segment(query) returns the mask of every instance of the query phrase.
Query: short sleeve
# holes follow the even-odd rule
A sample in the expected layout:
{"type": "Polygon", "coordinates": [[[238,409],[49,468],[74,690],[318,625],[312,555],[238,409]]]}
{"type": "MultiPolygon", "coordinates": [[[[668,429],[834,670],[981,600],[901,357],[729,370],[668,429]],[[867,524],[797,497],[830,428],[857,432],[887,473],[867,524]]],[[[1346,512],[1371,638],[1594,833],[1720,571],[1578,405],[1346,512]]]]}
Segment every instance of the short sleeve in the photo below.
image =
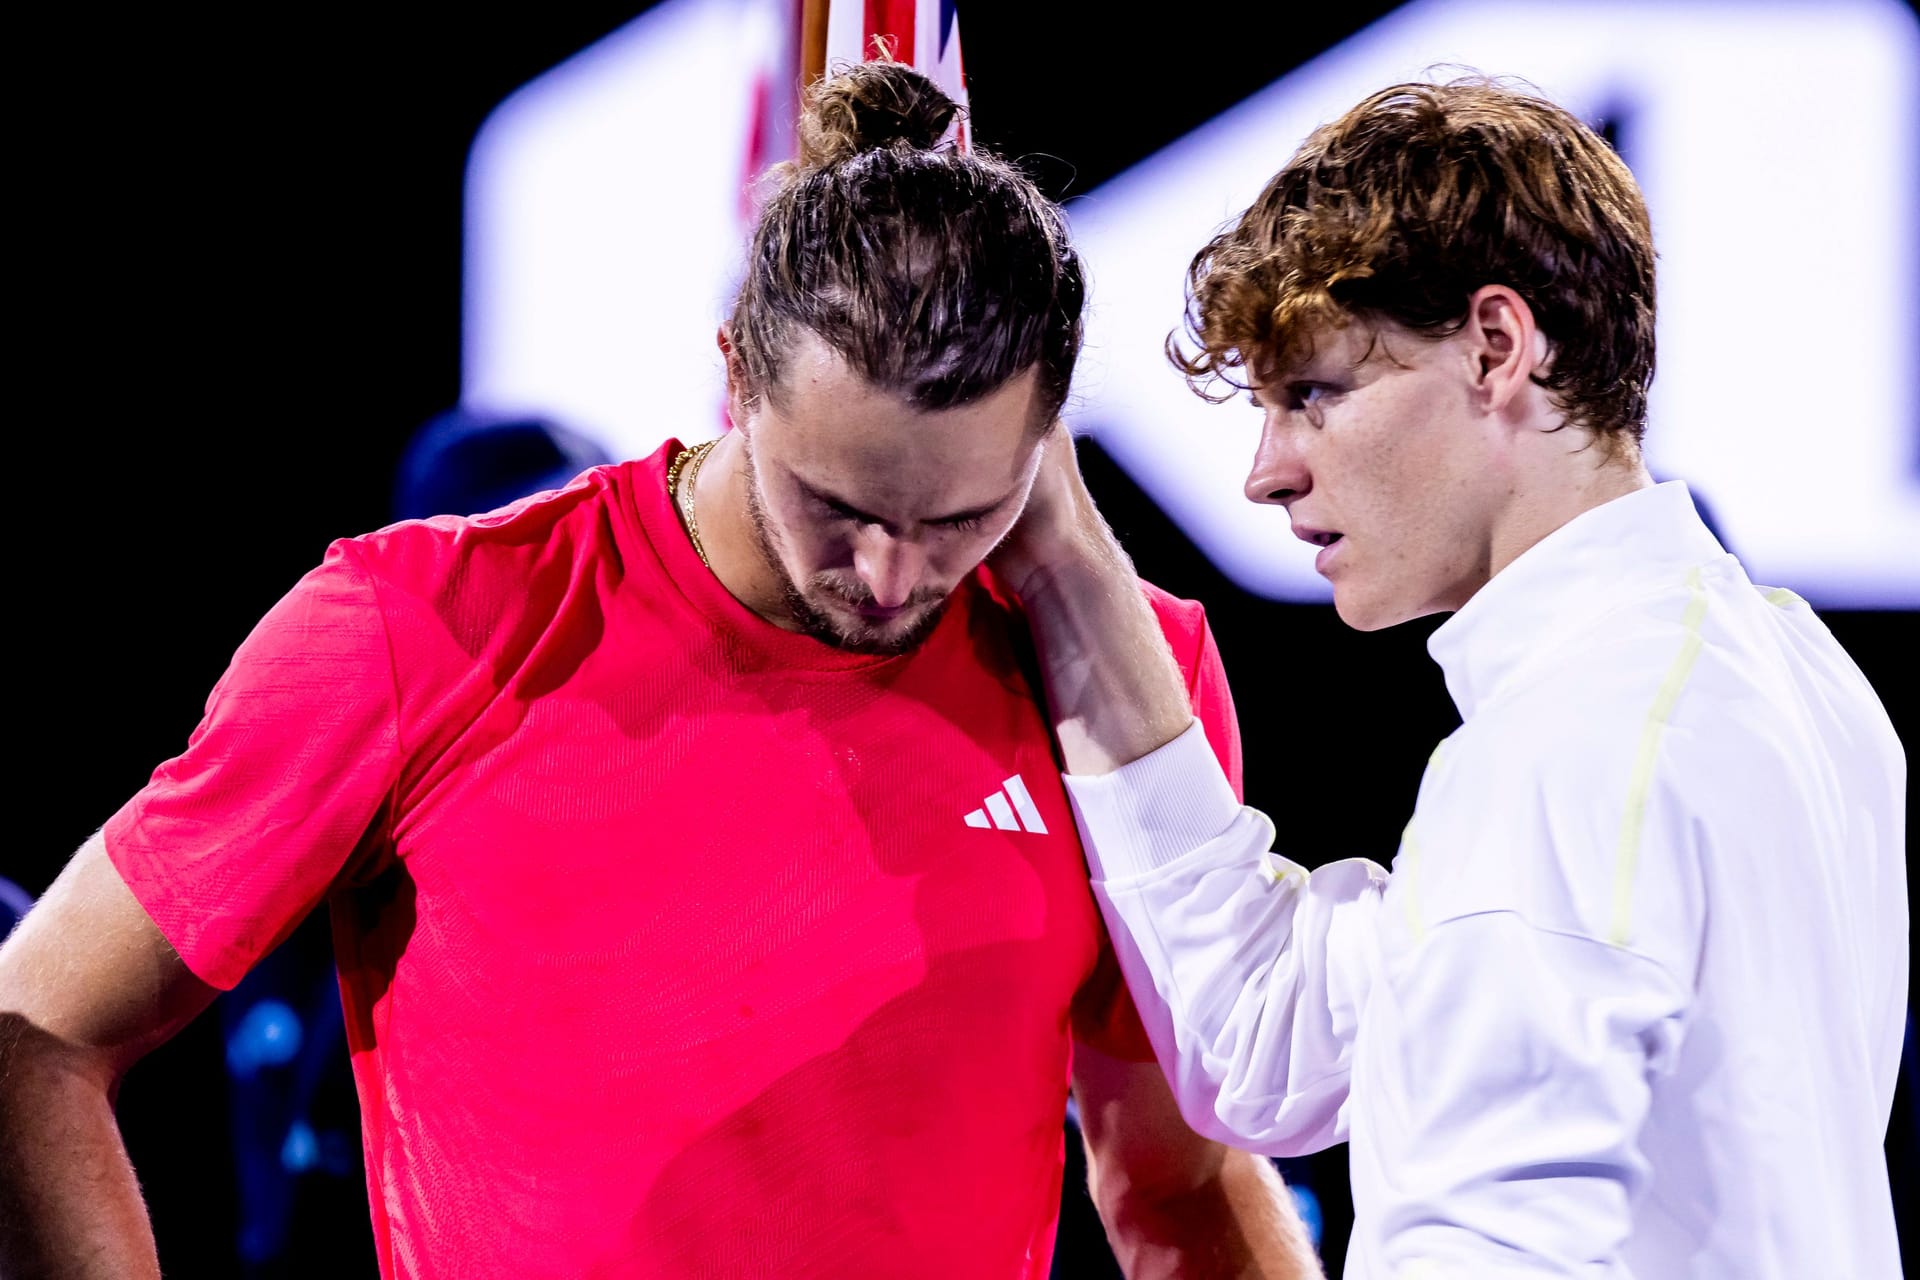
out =
{"type": "Polygon", "coordinates": [[[1244,802],[1243,754],[1237,716],[1225,669],[1203,607],[1199,603],[1174,597],[1148,584],[1144,589],[1187,685],[1191,706],[1237,798],[1244,802]]]}
{"type": "Polygon", "coordinates": [[[1236,798],[1244,802],[1244,776],[1242,746],[1236,711],[1222,661],[1209,626],[1203,615],[1200,620],[1197,643],[1190,663],[1182,665],[1187,678],[1191,705],[1227,777],[1236,798]]]}
{"type": "Polygon", "coordinates": [[[158,928],[198,978],[228,990],[324,897],[367,837],[398,777],[400,757],[392,662],[376,592],[355,543],[342,542],[267,613],[241,646],[211,695],[183,754],[159,766],[146,786],[109,820],[103,832],[109,857],[158,928]]]}
{"type": "MultiPolygon", "coordinates": [[[[1187,684],[1192,708],[1238,799],[1244,799],[1242,749],[1235,709],[1223,664],[1201,605],[1177,598],[1149,585],[1145,590],[1187,684]]],[[[1103,931],[1100,958],[1094,974],[1082,988],[1073,1008],[1075,1033],[1084,1042],[1112,1057],[1133,1062],[1154,1061],[1155,1052],[1127,989],[1111,944],[1103,931]]]]}

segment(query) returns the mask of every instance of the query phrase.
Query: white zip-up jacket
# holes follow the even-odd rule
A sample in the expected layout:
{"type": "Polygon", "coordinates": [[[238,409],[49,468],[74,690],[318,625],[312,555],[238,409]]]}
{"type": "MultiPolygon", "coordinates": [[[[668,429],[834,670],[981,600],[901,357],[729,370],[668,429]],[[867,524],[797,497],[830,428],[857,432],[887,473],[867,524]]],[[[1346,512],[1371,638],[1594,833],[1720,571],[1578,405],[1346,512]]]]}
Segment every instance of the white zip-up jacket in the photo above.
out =
{"type": "Polygon", "coordinates": [[[1522,554],[1430,639],[1465,723],[1434,752],[1391,872],[1359,859],[1307,870],[1274,853],[1268,817],[1237,804],[1198,728],[1110,775],[1067,777],[1100,900],[1130,985],[1188,1121],[1202,1133],[1267,1154],[1299,1154],[1350,1138],[1355,1218],[1348,1277],[1503,1276],[1875,1278],[1900,1274],[1883,1145],[1900,1054],[1908,978],[1903,752],[1873,691],[1812,611],[1791,593],[1755,587],[1700,522],[1685,487],[1669,482],[1588,511],[1522,554]]]}

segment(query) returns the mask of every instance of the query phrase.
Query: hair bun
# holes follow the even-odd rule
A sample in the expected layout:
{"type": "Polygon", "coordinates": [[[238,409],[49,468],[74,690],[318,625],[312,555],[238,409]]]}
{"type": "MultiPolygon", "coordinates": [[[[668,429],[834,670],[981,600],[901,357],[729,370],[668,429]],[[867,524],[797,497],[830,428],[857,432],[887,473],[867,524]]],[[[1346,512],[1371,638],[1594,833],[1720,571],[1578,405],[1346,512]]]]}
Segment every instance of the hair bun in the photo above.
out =
{"type": "Polygon", "coordinates": [[[889,61],[869,61],[845,68],[814,83],[799,125],[799,167],[808,170],[823,168],[865,152],[905,143],[907,149],[923,150],[935,147],[946,134],[960,107],[929,79],[905,64],[889,61]]]}

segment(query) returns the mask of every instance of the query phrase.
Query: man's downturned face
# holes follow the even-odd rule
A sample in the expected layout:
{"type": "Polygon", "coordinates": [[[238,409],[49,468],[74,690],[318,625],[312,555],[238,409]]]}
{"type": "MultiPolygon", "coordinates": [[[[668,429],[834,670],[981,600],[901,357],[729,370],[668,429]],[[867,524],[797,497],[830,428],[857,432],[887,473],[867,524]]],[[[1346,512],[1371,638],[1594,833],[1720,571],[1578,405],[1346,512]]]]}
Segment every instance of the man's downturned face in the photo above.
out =
{"type": "Polygon", "coordinates": [[[1031,367],[978,401],[947,410],[924,412],[869,384],[821,340],[804,333],[792,351],[778,396],[762,396],[744,418],[750,512],[764,555],[785,581],[788,607],[802,630],[839,647],[866,652],[901,652],[930,632],[949,596],[1011,528],[1025,505],[1039,459],[1036,417],[1037,374],[1031,367]]]}

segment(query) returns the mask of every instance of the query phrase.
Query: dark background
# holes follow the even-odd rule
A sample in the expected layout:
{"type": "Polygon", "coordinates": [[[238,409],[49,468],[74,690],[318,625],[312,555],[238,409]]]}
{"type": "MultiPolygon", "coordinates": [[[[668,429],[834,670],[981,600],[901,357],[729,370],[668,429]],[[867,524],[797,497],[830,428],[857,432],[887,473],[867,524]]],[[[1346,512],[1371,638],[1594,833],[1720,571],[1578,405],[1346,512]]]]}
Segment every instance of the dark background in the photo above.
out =
{"type": "MultiPolygon", "coordinates": [[[[300,4],[249,15],[74,12],[16,29],[15,58],[33,76],[18,90],[15,291],[25,335],[15,340],[10,525],[23,649],[11,692],[22,700],[18,790],[25,830],[6,842],[0,872],[38,893],[78,844],[186,740],[210,687],[252,622],[314,562],[330,540],[385,524],[394,465],[411,432],[458,397],[461,187],[467,145],[504,94],[645,9],[639,3],[534,5],[511,17],[300,4]]],[[[1423,644],[1432,622],[1366,636],[1344,630],[1327,608],[1261,602],[1229,583],[1091,446],[1082,451],[1095,491],[1148,577],[1207,604],[1236,692],[1246,739],[1247,797],[1276,816],[1287,849],[1304,862],[1392,854],[1429,750],[1457,721],[1423,644]]],[[[963,5],[977,139],[1005,154],[1028,157],[1051,195],[1072,199],[1344,37],[1392,5],[1249,6],[1226,19],[1196,10],[1181,28],[1121,19],[1110,4],[963,5]]],[[[172,1275],[234,1276],[235,1201],[220,1023],[210,1015],[133,1071],[122,1094],[121,1117],[172,1275]]],[[[1905,742],[1915,742],[1920,712],[1910,671],[1918,631],[1912,613],[1828,613],[1828,621],[1881,693],[1905,742]]],[[[321,1225],[302,1274],[372,1274],[363,1184],[336,1178],[301,1205],[321,1225]]],[[[1348,1223],[1341,1151],[1295,1169],[1324,1200],[1334,1275],[1348,1223]]],[[[1903,1101],[1894,1118],[1896,1203],[1913,1200],[1912,1113],[1903,1101]]],[[[1063,1230],[1062,1263],[1088,1256],[1071,1219],[1063,1230]]]]}

